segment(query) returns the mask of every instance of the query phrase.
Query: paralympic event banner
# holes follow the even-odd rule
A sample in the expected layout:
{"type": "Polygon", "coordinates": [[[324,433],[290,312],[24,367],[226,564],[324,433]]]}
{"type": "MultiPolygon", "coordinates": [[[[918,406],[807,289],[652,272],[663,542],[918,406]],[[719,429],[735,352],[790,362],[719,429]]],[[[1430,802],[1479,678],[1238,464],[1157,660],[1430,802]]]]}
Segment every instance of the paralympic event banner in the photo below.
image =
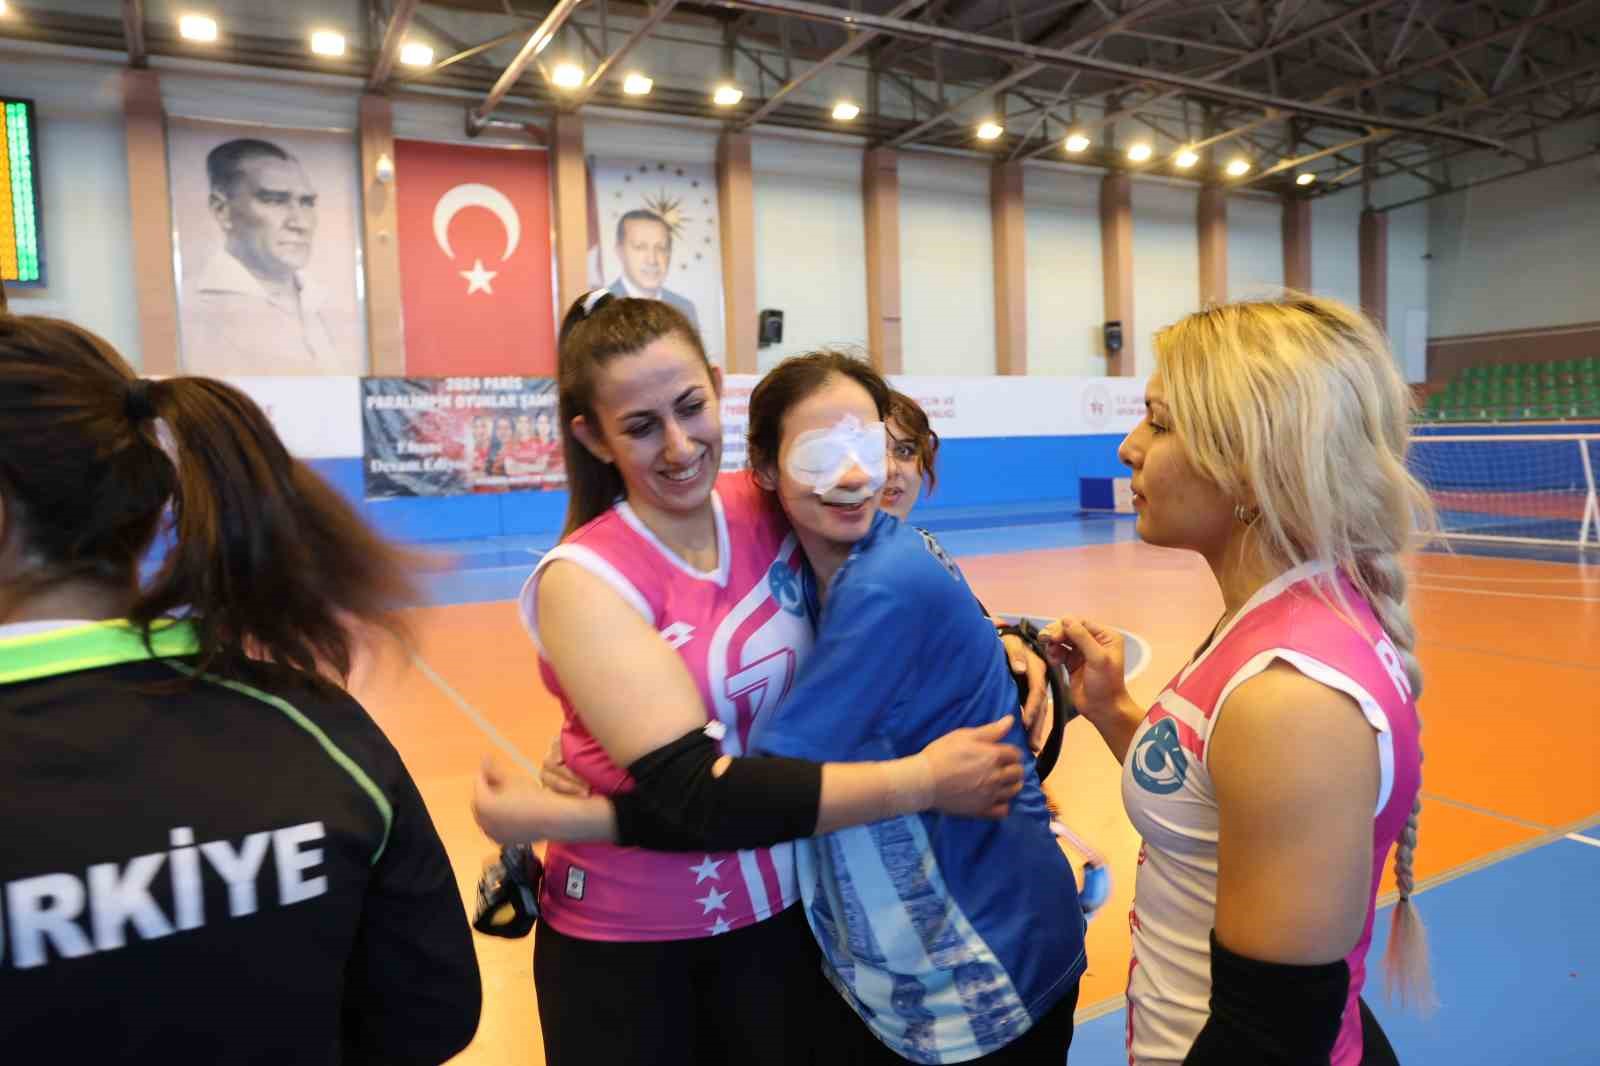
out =
{"type": "Polygon", "coordinates": [[[367,499],[565,489],[561,436],[556,427],[556,384],[553,379],[524,377],[456,377],[448,378],[361,378],[364,492],[367,499]]]}

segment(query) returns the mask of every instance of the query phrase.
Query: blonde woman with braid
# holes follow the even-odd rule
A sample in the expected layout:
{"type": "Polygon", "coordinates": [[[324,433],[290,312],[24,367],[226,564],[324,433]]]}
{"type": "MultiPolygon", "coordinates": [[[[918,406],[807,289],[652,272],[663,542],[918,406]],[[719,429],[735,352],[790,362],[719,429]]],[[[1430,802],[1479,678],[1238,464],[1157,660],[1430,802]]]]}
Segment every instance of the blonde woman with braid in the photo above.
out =
{"type": "Polygon", "coordinates": [[[1227,607],[1212,633],[1149,709],[1135,705],[1123,684],[1123,642],[1114,629],[1079,618],[1062,618],[1043,634],[1052,660],[1067,663],[1076,704],[1124,764],[1122,798],[1143,839],[1132,913],[1133,950],[1127,995],[1129,1060],[1133,1064],[1382,1064],[1397,1060],[1360,996],[1380,877],[1393,848],[1400,891],[1385,967],[1415,997],[1429,996],[1425,937],[1409,901],[1420,782],[1419,673],[1400,557],[1430,514],[1426,495],[1404,466],[1410,399],[1381,333],[1359,313],[1332,301],[1297,297],[1222,306],[1189,316],[1158,334],[1146,416],[1121,444],[1118,455],[1131,469],[1139,535],[1150,544],[1198,551],[1210,565],[1227,607]]]}

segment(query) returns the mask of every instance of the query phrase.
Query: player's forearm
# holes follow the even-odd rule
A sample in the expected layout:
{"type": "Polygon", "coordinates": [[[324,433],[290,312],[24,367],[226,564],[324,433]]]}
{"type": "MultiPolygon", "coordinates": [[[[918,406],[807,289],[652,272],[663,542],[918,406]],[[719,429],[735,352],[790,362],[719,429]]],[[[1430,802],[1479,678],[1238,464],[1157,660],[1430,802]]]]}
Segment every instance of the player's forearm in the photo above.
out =
{"type": "Polygon", "coordinates": [[[822,787],[816,830],[820,834],[901,815],[918,813],[933,806],[935,791],[934,774],[925,757],[917,755],[891,761],[864,763],[828,763],[822,767],[822,787]]]}
{"type": "Polygon", "coordinates": [[[505,813],[501,824],[504,828],[495,835],[503,842],[534,841],[540,840],[568,843],[615,843],[617,835],[616,820],[612,804],[604,797],[580,797],[564,796],[548,791],[529,792],[526,801],[505,813]]]}

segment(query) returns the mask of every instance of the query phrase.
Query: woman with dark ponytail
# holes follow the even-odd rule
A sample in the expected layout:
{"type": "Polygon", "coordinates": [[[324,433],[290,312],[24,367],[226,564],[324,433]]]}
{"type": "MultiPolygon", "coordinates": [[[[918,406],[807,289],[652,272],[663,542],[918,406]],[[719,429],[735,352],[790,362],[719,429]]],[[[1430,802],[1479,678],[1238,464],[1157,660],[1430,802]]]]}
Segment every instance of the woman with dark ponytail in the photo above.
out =
{"type": "Polygon", "coordinates": [[[905,752],[864,754],[851,763],[748,757],[751,734],[774,714],[812,648],[812,630],[803,606],[804,555],[782,512],[747,471],[719,476],[723,435],[718,403],[721,381],[691,324],[667,303],[614,297],[601,289],[573,305],[562,328],[559,362],[561,427],[570,493],[565,535],[531,575],[521,596],[522,618],[538,647],[540,673],[565,712],[560,744],[568,768],[611,802],[556,796],[485,765],[475,793],[475,814],[488,835],[506,845],[549,838],[533,965],[546,1058],[550,1066],[658,1064],[801,1066],[818,1061],[836,1008],[801,906],[792,839],[932,809],[973,818],[1003,816],[1022,785],[1022,752],[1003,741],[1015,715],[930,737],[905,752]]]}
{"type": "Polygon", "coordinates": [[[0,1042],[17,1061],[440,1063],[468,1044],[476,1028],[481,997],[476,962],[453,874],[412,779],[374,722],[340,687],[368,630],[403,635],[390,611],[410,598],[405,557],[371,531],[339,496],[289,453],[258,406],[232,386],[206,378],[140,379],[104,340],[61,320],[0,314],[0,774],[0,814],[8,828],[0,863],[4,955],[0,959],[0,997],[29,1005],[0,1019],[0,1042]],[[158,570],[144,583],[139,569],[169,514],[171,542],[158,570]]]}

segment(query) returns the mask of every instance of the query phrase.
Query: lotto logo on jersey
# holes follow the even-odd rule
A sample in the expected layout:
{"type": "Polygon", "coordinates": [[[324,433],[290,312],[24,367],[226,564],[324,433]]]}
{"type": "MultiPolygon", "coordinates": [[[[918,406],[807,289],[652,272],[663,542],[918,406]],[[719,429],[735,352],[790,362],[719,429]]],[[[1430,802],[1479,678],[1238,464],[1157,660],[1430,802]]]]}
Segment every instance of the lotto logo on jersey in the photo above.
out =
{"type": "Polygon", "coordinates": [[[660,634],[667,643],[674,649],[681,648],[692,640],[695,632],[695,627],[684,622],[678,621],[660,630],[660,634]]]}

